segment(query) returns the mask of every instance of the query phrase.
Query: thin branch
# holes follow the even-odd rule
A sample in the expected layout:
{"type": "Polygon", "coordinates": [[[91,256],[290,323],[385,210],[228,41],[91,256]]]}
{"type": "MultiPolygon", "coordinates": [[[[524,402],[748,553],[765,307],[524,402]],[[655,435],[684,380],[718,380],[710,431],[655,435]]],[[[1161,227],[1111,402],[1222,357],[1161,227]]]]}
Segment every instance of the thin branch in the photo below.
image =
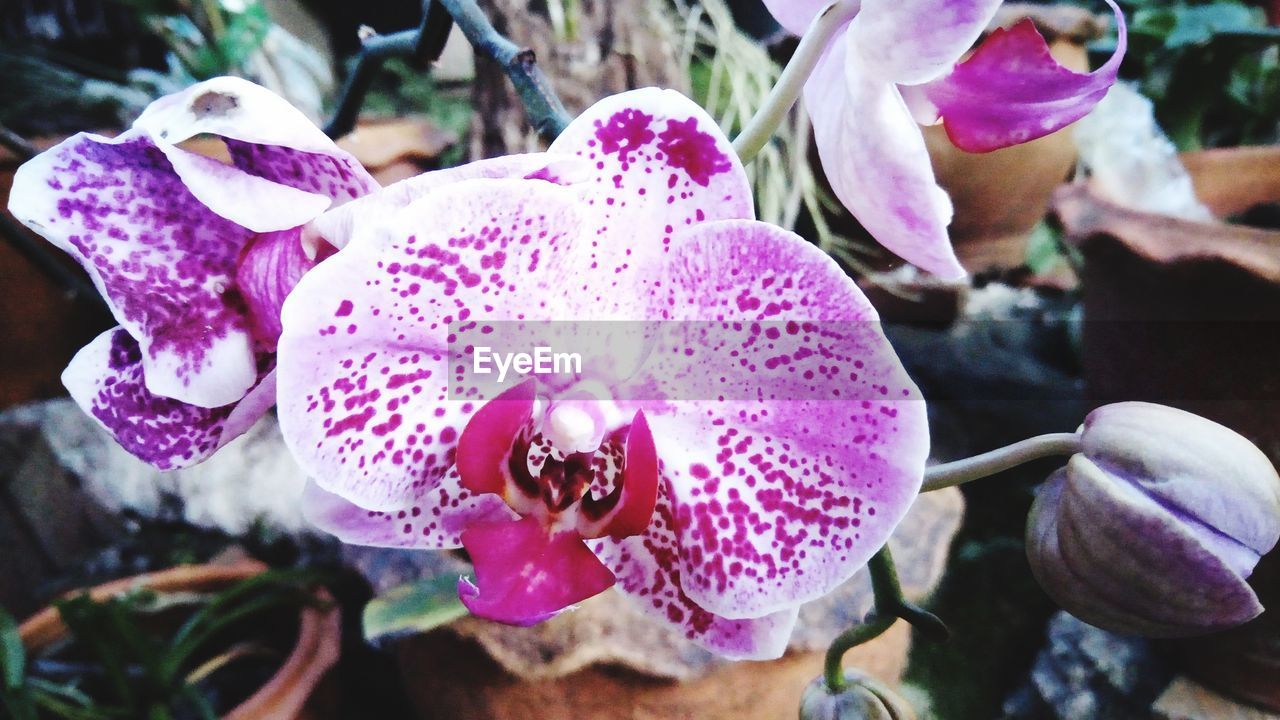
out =
{"type": "Polygon", "coordinates": [[[440,7],[440,3],[428,1],[424,3],[423,18],[418,28],[385,35],[374,34],[362,39],[362,47],[356,63],[341,92],[337,109],[325,129],[326,134],[334,138],[343,136],[354,129],[361,108],[376,76],[386,61],[394,57],[413,57],[425,66],[439,59],[453,26],[452,17],[440,7]]]}
{"type": "Polygon", "coordinates": [[[571,118],[546,77],[538,67],[532,50],[522,49],[497,31],[474,0],[435,0],[444,6],[477,52],[487,56],[499,64],[514,86],[524,107],[530,124],[544,139],[551,140],[558,136],[568,124],[571,118]]]}
{"type": "Polygon", "coordinates": [[[531,124],[544,139],[552,140],[562,132],[571,118],[546,77],[537,66],[534,52],[518,46],[496,30],[474,0],[429,0],[425,5],[422,23],[419,28],[385,35],[374,35],[365,40],[356,64],[342,91],[337,109],[325,132],[331,137],[343,136],[354,128],[360,109],[379,69],[389,58],[410,56],[428,64],[439,59],[454,23],[460,28],[475,50],[498,63],[515,87],[531,124]]]}
{"type": "Polygon", "coordinates": [[[107,306],[93,285],[80,275],[65,266],[49,253],[47,244],[33,239],[26,231],[6,214],[0,213],[0,233],[11,246],[64,291],[71,301],[83,301],[106,311],[107,306]]]}

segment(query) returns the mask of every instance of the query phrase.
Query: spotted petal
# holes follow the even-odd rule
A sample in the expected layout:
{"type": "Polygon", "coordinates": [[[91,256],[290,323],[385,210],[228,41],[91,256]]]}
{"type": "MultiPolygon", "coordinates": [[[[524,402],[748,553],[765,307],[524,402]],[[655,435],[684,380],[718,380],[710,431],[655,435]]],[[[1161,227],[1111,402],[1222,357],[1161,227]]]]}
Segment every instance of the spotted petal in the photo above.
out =
{"type": "Polygon", "coordinates": [[[1001,4],[1002,0],[863,0],[861,10],[851,23],[848,32],[849,61],[856,69],[881,82],[914,85],[932,80],[949,71],[973,45],[985,30],[1001,4]]]}
{"type": "Polygon", "coordinates": [[[846,72],[846,43],[837,43],[820,63],[805,87],[805,105],[811,115],[821,164],[838,198],[882,245],[913,264],[947,279],[964,277],[965,272],[953,253],[946,229],[953,215],[949,196],[936,184],[925,142],[911,114],[895,86],[861,72],[846,72]]]}
{"type": "Polygon", "coordinates": [[[153,394],[144,384],[141,350],[124,328],[115,328],[104,333],[79,351],[63,374],[63,382],[78,405],[101,424],[124,449],[161,470],[177,469],[196,464],[233,439],[245,433],[275,402],[275,373],[265,373],[255,387],[238,403],[216,408],[202,408],[153,394]]]}
{"type": "Polygon", "coordinates": [[[590,178],[585,162],[576,157],[554,155],[546,153],[530,153],[483,160],[453,168],[425,173],[400,181],[378,191],[324,213],[313,222],[312,232],[337,248],[344,248],[358,232],[374,234],[382,224],[392,222],[397,211],[447,185],[464,180],[492,178],[531,179],[543,180],[556,184],[568,185],[590,178]]]}
{"type": "MultiPolygon", "coordinates": [[[[225,140],[236,167],[250,175],[330,199],[336,205],[375,191],[379,186],[353,156],[339,148],[301,112],[277,95],[258,85],[236,77],[219,77],[202,82],[152,103],[134,123],[134,128],[147,132],[162,146],[171,146],[201,134],[217,135],[225,140]]],[[[216,193],[215,186],[201,189],[216,193]]]]}
{"type": "MultiPolygon", "coordinates": [[[[706,365],[724,369],[742,388],[684,386],[671,402],[645,404],[671,506],[670,523],[652,525],[644,536],[653,544],[671,548],[677,554],[682,590],[701,608],[728,618],[757,618],[824,595],[848,579],[884,544],[918,493],[928,452],[928,431],[923,400],[881,332],[874,309],[829,257],[799,237],[770,225],[747,220],[704,224],[680,237],[664,282],[676,320],[741,320],[713,333],[689,332],[680,351],[656,354],[681,357],[680,367],[706,365]],[[763,322],[790,320],[776,333],[761,328],[763,322]],[[735,378],[726,366],[730,358],[744,369],[735,378]]],[[[668,371],[660,362],[645,369],[660,376],[668,371]]],[[[677,326],[695,328],[703,323],[681,322],[677,326]]]]}
{"type": "Polygon", "coordinates": [[[304,516],[315,526],[348,544],[380,547],[426,549],[449,549],[462,547],[462,533],[470,525],[483,522],[514,521],[517,517],[498,496],[488,494],[476,495],[463,488],[455,472],[446,474],[436,485],[417,487],[417,494],[405,498],[405,503],[400,509],[384,511],[367,510],[325,490],[313,481],[308,482],[302,500],[304,516]]]}
{"type": "Polygon", "coordinates": [[[1127,32],[1120,8],[1111,0],[1107,0],[1115,12],[1119,35],[1117,49],[1106,63],[1090,74],[1077,73],[1062,66],[1053,58],[1045,41],[1029,19],[1007,30],[998,29],[977,49],[973,56],[956,67],[953,72],[925,86],[925,95],[938,109],[949,137],[957,147],[972,152],[985,152],[1029,141],[1056,131],[1081,118],[1093,109],[1115,82],[1127,45],[1127,32]]]}
{"type": "Polygon", "coordinates": [[[140,343],[147,390],[201,407],[218,408],[238,401],[258,379],[248,322],[237,302],[223,293],[232,287],[238,257],[253,233],[213,212],[190,192],[165,156],[147,136],[133,130],[113,140],[80,133],[18,168],[8,204],[15,216],[83,264],[120,323],[140,343]]]}
{"type": "Polygon", "coordinates": [[[618,540],[606,539],[589,541],[589,545],[603,563],[615,573],[619,590],[634,599],[640,609],[650,616],[681,628],[685,637],[723,656],[733,659],[765,660],[780,657],[785,651],[798,614],[798,605],[759,618],[731,619],[709,612],[691,599],[682,589],[681,565],[674,531],[675,521],[668,485],[661,485],[651,529],[643,535],[618,540]]]}
{"type": "Polygon", "coordinates": [[[612,287],[640,286],[652,279],[652,270],[667,251],[674,232],[698,223],[716,220],[754,218],[754,207],[747,176],[731,145],[714,121],[695,103],[675,91],[648,88],[606,97],[583,113],[551,144],[550,153],[582,156],[595,168],[592,181],[575,185],[586,207],[593,211],[591,246],[585,249],[592,268],[612,277],[612,287]]]}
{"type": "Polygon", "coordinates": [[[495,320],[589,318],[605,298],[603,289],[594,294],[566,292],[565,279],[581,275],[581,218],[573,191],[550,183],[521,180],[467,180],[444,187],[399,212],[395,226],[384,227],[375,242],[355,242],[306,275],[285,303],[280,344],[281,381],[280,418],[285,437],[301,465],[325,489],[371,510],[398,510],[417,483],[437,483],[453,465],[458,437],[477,406],[461,400],[463,388],[450,395],[448,356],[451,322],[465,328],[472,323],[495,320]]]}

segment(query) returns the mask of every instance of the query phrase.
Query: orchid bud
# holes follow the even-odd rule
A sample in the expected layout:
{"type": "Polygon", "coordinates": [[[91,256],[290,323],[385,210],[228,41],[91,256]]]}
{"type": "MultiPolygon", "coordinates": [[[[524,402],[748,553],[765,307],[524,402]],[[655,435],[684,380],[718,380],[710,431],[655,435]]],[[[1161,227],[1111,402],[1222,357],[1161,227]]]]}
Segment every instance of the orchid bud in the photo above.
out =
{"type": "Polygon", "coordinates": [[[802,695],[799,720],[916,720],[916,715],[910,705],[885,684],[866,674],[856,670],[846,669],[844,675],[847,686],[841,691],[834,693],[829,689],[824,679],[820,677],[811,682],[802,695]]]}
{"type": "Polygon", "coordinates": [[[1280,540],[1280,478],[1268,458],[1248,440],[1226,427],[1185,411],[1148,403],[1128,402],[1100,407],[1087,417],[1081,435],[1082,449],[1045,482],[1028,518],[1027,551],[1033,572],[1048,594],[1068,611],[1087,622],[1118,633],[1160,637],[1183,637],[1234,627],[1259,615],[1264,609],[1246,580],[1260,559],[1280,540]]]}

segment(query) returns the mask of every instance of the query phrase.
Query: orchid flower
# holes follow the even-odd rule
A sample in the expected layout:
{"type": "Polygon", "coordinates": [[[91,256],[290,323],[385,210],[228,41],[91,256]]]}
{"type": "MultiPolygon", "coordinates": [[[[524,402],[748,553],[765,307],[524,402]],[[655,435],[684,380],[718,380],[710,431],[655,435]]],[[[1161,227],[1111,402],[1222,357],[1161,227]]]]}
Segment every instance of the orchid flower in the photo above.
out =
{"type": "Polygon", "coordinates": [[[8,208],[21,221],[73,257],[86,269],[119,324],[79,351],[63,374],[63,381],[78,404],[101,423],[126,450],[162,470],[194,465],[246,430],[275,402],[274,354],[280,330],[279,307],[298,279],[331,249],[303,241],[303,227],[327,209],[378,189],[370,175],[290,104],[265,89],[241,79],[222,76],[153,102],[127,131],[112,139],[82,132],[29,161],[16,172],[8,208]],[[230,156],[230,164],[182,148],[181,142],[205,134],[221,137],[230,156]]]}
{"type": "MultiPolygon", "coordinates": [[[[804,94],[823,167],[838,198],[881,244],[907,261],[947,279],[966,275],[951,247],[946,229],[953,213],[949,197],[936,182],[918,121],[929,124],[941,121],[951,141],[962,150],[979,153],[1023,143],[1056,131],[1086,115],[1114,84],[1126,46],[1126,29],[1118,5],[1108,0],[1118,19],[1119,43],[1114,56],[1091,74],[1079,74],[1058,65],[1030,19],[992,33],[965,61],[960,61],[991,22],[1002,0],[863,0],[857,14],[838,32],[805,85],[804,94]]],[[[800,35],[830,4],[829,0],[764,0],[767,7],[786,29],[800,35]]]]}
{"type": "Polygon", "coordinates": [[[312,522],[349,543],[427,549],[466,548],[476,577],[459,581],[460,597],[476,616],[516,625],[537,623],[613,586],[696,642],[729,657],[769,658],[783,653],[800,605],[846,582],[882,546],[920,489],[928,446],[924,403],[876,323],[874,308],[828,256],[793,234],[755,219],[747,176],[725,137],[706,113],[677,92],[647,89],[606,98],[573,122],[546,153],[416,178],[328,213],[317,231],[344,238],[344,249],[305,276],[285,303],[280,348],[280,423],[286,442],[311,480],[303,505],[312,522]],[[670,354],[715,371],[743,367],[751,385],[725,400],[674,382],[665,360],[623,373],[609,363],[585,367],[562,384],[535,375],[486,400],[468,400],[474,387],[456,379],[451,346],[465,332],[484,335],[502,322],[649,320],[672,328],[670,354]],[[715,323],[722,333],[683,332],[704,322],[715,323]]]}

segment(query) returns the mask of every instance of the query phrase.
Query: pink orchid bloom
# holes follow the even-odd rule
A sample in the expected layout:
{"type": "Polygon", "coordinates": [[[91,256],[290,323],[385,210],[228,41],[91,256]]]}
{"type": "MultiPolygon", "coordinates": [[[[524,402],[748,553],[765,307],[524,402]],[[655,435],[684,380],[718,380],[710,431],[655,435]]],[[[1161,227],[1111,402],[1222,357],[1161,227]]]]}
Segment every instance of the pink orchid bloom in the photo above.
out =
{"type": "Polygon", "coordinates": [[[73,398],[133,454],[161,470],[195,465],[247,429],[275,402],[274,361],[281,303],[301,276],[331,249],[303,243],[302,227],[330,207],[374,191],[379,186],[365,170],[287,102],[263,88],[238,78],[221,76],[153,102],[127,131],[113,139],[81,132],[18,168],[8,207],[18,219],[81,262],[120,324],[79,351],[62,376],[73,398]],[[184,149],[179,144],[198,135],[220,136],[230,154],[230,165],[184,149]]]}
{"type": "Polygon", "coordinates": [[[613,586],[696,642],[730,657],[767,658],[782,654],[801,603],[820,597],[848,579],[882,546],[919,491],[928,445],[924,403],[877,325],[873,307],[829,257],[794,234],[755,220],[748,179],[726,138],[704,111],[678,93],[647,88],[604,99],[572,123],[546,154],[501,159],[410,180],[326,214],[315,227],[346,247],[303,278],[285,304],[280,351],[280,426],[295,457],[312,478],[303,506],[314,523],[349,543],[420,549],[467,548],[476,578],[459,582],[462,601],[478,616],[516,625],[537,623],[613,586]],[[505,323],[596,320],[661,322],[677,343],[670,353],[716,374],[742,366],[750,384],[724,400],[673,381],[663,360],[622,378],[623,359],[587,367],[563,383],[532,377],[485,401],[466,399],[474,388],[457,380],[450,347],[463,332],[483,335],[505,323]]]}
{"type": "MultiPolygon", "coordinates": [[[[1126,30],[1120,8],[1108,0],[1118,22],[1119,44],[1111,59],[1091,74],[1078,74],[1059,65],[1030,19],[992,33],[968,59],[960,62],[991,22],[1002,0],[863,0],[859,13],[837,36],[806,84],[805,97],[823,167],[838,198],[880,243],[907,261],[944,278],[962,278],[966,273],[954,255],[946,229],[952,218],[951,200],[936,181],[918,121],[931,124],[940,120],[954,145],[969,152],[985,152],[1029,141],[1056,131],[1088,114],[1114,84],[1126,46],[1126,30]]],[[[831,0],[765,0],[765,4],[786,29],[800,35],[831,0]]]]}

